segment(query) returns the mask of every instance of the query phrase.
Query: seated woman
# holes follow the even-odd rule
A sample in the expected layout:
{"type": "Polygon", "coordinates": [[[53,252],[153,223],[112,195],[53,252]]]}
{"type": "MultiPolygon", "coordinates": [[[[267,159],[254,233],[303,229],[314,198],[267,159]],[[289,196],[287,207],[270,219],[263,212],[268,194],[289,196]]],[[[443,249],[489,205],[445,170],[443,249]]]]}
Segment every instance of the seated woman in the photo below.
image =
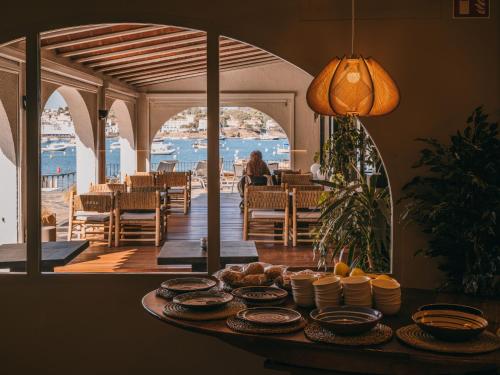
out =
{"type": "MultiPolygon", "coordinates": [[[[262,185],[267,185],[267,177],[271,174],[269,169],[266,163],[262,158],[262,153],[258,150],[253,150],[250,155],[250,159],[246,165],[243,177],[241,179],[238,185],[238,189],[241,197],[243,198],[244,192],[245,184],[262,185]]],[[[240,204],[241,208],[243,204],[243,200],[240,204]]]]}

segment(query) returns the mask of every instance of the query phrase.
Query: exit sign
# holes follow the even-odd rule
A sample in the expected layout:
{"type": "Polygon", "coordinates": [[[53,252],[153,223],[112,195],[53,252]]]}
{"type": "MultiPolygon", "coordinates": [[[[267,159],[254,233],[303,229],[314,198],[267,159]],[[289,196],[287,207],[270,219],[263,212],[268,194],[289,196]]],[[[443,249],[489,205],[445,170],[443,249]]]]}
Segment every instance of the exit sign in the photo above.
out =
{"type": "Polygon", "coordinates": [[[453,18],[489,18],[490,14],[490,0],[453,0],[453,18]]]}

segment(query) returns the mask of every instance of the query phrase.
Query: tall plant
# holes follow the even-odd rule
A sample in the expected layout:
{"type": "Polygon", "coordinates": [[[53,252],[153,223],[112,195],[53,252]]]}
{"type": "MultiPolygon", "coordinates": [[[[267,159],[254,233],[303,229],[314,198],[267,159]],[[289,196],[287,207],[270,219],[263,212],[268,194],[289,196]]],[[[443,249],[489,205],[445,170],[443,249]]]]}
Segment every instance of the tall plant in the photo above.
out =
{"type": "Polygon", "coordinates": [[[500,292],[500,205],[500,143],[498,124],[486,121],[488,117],[480,107],[474,110],[464,129],[451,136],[449,144],[443,144],[432,138],[417,139],[428,146],[420,152],[420,159],[413,167],[427,169],[427,175],[414,177],[403,189],[405,208],[402,219],[418,223],[429,236],[428,246],[416,252],[431,257],[439,257],[441,270],[445,272],[447,279],[443,287],[454,290],[461,290],[469,294],[496,295],[500,292]]]}
{"type": "Polygon", "coordinates": [[[336,128],[334,133],[325,145],[323,163],[321,170],[326,179],[322,183],[331,189],[323,196],[321,203],[321,223],[314,246],[314,251],[318,256],[318,267],[325,267],[344,251],[348,251],[348,262],[351,267],[357,266],[367,271],[376,271],[387,272],[389,268],[390,228],[390,196],[388,187],[377,188],[377,175],[368,178],[365,166],[370,165],[374,171],[381,171],[381,163],[378,153],[371,140],[359,125],[354,116],[336,117],[336,128]]]}

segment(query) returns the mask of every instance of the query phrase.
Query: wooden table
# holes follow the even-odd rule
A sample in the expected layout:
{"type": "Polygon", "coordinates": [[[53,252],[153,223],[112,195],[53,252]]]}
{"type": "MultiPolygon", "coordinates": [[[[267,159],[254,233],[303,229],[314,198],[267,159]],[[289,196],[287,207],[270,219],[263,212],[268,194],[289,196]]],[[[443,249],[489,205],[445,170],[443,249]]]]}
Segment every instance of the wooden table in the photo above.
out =
{"type": "MultiPolygon", "coordinates": [[[[194,272],[203,272],[207,270],[206,252],[202,251],[200,245],[200,241],[166,241],[162,247],[160,252],[157,257],[157,265],[191,265],[194,272]]],[[[254,241],[221,241],[221,249],[220,260],[222,268],[227,264],[240,264],[254,262],[258,261],[258,254],[254,241]]]]}
{"type": "MultiPolygon", "coordinates": [[[[42,272],[53,272],[54,267],[66,265],[83,251],[89,247],[89,241],[85,240],[83,241],[69,241],[47,242],[42,242],[42,255],[41,268],[42,272]]],[[[26,244],[21,243],[19,244],[8,244],[0,245],[0,268],[9,268],[11,272],[26,272],[26,244]]]]}
{"type": "MultiPolygon", "coordinates": [[[[201,322],[186,321],[165,317],[162,312],[165,300],[156,296],[154,291],[143,297],[142,303],[146,311],[163,322],[190,331],[212,336],[241,349],[266,358],[266,367],[288,371],[292,374],[337,374],[345,372],[363,374],[403,374],[407,375],[438,374],[464,374],[470,372],[489,374],[496,374],[500,369],[500,352],[466,356],[438,354],[414,349],[403,344],[395,337],[386,344],[373,347],[345,347],[315,343],[308,340],[302,331],[290,334],[268,335],[243,334],[232,331],[225,325],[225,320],[201,322]]],[[[411,290],[405,289],[403,293],[403,308],[396,317],[384,318],[383,322],[395,329],[411,323],[410,316],[421,304],[437,302],[447,302],[466,303],[466,297],[435,293],[431,291],[411,290]]],[[[488,301],[480,302],[468,303],[482,308],[490,322],[490,330],[494,332],[498,327],[500,301],[488,301]]],[[[308,316],[308,311],[299,309],[303,316],[308,316]]]]}

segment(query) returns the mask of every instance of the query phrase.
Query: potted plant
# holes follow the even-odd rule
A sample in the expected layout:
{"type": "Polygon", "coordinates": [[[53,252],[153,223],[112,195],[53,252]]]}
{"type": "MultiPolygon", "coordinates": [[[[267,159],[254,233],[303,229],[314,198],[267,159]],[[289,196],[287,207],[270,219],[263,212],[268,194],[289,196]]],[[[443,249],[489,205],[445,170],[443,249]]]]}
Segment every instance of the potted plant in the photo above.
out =
{"type": "Polygon", "coordinates": [[[321,169],[327,180],[319,182],[330,188],[323,196],[320,205],[322,210],[321,221],[314,246],[314,251],[318,258],[318,267],[326,267],[347,252],[347,265],[351,268],[357,267],[367,272],[389,272],[391,208],[389,186],[380,186],[379,181],[385,176],[379,155],[371,140],[366,134],[354,116],[336,118],[336,130],[324,147],[324,162],[321,169]]]}
{"type": "Polygon", "coordinates": [[[475,109],[468,119],[465,128],[450,137],[450,142],[445,144],[431,138],[417,139],[427,145],[420,153],[420,158],[413,168],[423,168],[428,172],[423,176],[416,176],[403,187],[405,205],[402,217],[404,221],[417,223],[429,237],[427,246],[416,252],[431,257],[438,257],[440,261],[439,268],[446,274],[446,281],[442,287],[448,290],[462,291],[469,294],[488,295],[499,295],[500,287],[500,144],[498,124],[489,122],[481,107],[475,109]]]}

